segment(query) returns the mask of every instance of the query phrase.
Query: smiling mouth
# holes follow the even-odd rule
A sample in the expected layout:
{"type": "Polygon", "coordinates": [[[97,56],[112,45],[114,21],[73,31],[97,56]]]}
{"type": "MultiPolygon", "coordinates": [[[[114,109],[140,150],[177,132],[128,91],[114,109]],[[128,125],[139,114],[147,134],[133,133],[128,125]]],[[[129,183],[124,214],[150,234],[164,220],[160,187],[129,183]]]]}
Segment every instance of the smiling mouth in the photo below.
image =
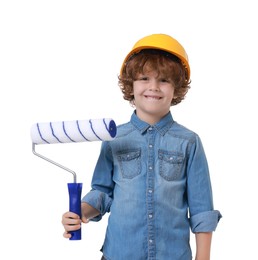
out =
{"type": "Polygon", "coordinates": [[[162,97],[155,96],[151,96],[145,95],[145,98],[152,100],[160,100],[161,98],[162,97]]]}

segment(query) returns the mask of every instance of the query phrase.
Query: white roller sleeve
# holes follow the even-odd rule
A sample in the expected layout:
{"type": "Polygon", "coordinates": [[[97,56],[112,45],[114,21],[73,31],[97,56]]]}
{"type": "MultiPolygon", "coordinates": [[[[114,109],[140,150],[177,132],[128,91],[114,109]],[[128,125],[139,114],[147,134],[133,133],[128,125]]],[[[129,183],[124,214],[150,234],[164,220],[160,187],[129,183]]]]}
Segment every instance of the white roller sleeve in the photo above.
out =
{"type": "Polygon", "coordinates": [[[79,120],[71,121],[61,121],[57,122],[37,123],[31,126],[31,139],[34,144],[42,144],[65,143],[77,142],[94,141],[106,141],[114,139],[116,135],[116,125],[113,119],[107,118],[100,119],[79,120]]]}

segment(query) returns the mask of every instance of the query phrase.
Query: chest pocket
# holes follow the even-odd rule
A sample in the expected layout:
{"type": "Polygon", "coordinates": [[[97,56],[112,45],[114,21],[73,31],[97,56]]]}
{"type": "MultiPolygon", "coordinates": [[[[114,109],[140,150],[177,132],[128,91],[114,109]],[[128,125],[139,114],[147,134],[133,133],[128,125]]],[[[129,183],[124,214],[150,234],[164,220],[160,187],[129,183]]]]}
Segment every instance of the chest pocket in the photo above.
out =
{"type": "Polygon", "coordinates": [[[159,165],[159,173],[165,180],[170,181],[178,180],[180,178],[182,170],[184,158],[183,155],[176,152],[167,151],[161,150],[158,151],[159,165]]]}
{"type": "Polygon", "coordinates": [[[141,160],[140,162],[141,156],[141,151],[140,149],[137,149],[133,150],[129,150],[120,152],[117,154],[117,158],[119,163],[120,170],[122,174],[123,178],[131,179],[135,177],[140,174],[141,168],[141,160]]]}

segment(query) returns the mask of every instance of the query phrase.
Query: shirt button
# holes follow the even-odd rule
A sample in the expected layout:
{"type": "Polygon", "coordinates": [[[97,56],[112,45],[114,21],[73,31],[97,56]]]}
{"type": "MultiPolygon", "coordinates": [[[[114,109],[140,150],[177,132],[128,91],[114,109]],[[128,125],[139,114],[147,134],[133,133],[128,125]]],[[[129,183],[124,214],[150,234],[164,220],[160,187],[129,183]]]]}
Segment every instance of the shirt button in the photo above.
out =
{"type": "Polygon", "coordinates": [[[149,218],[152,218],[154,216],[151,214],[149,214],[149,218]]]}
{"type": "Polygon", "coordinates": [[[153,240],[151,239],[150,238],[149,243],[153,243],[153,240]]]}
{"type": "Polygon", "coordinates": [[[152,170],[152,166],[150,166],[149,169],[152,170]]]}
{"type": "Polygon", "coordinates": [[[152,190],[150,189],[147,191],[150,193],[152,193],[152,190]]]}
{"type": "Polygon", "coordinates": [[[150,144],[149,147],[150,148],[152,148],[154,146],[150,144]]]}

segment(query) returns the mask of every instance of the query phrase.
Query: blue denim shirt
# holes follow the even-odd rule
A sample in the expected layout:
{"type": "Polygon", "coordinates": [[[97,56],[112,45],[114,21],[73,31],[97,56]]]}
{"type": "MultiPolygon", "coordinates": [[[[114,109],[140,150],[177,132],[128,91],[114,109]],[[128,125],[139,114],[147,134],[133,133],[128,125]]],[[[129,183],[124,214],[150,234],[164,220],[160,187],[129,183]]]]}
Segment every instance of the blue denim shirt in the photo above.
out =
{"type": "Polygon", "coordinates": [[[117,137],[112,141],[102,143],[100,155],[94,173],[92,181],[92,190],[81,200],[88,203],[102,213],[92,221],[99,221],[106,212],[110,212],[104,245],[102,249],[106,260],[189,260],[193,258],[189,243],[190,229],[194,232],[210,232],[215,230],[221,216],[219,211],[214,210],[209,172],[205,154],[201,141],[197,134],[180,125],[173,120],[170,112],[156,124],[152,126],[142,121],[133,113],[130,122],[117,127],[117,137]]]}

